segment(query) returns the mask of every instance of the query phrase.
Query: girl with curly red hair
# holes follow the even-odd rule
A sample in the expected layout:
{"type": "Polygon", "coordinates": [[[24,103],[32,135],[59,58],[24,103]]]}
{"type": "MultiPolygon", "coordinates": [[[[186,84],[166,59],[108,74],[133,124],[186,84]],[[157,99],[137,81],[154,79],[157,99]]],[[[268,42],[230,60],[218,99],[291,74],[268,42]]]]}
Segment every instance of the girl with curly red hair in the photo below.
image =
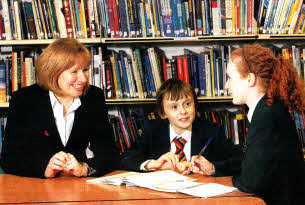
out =
{"type": "Polygon", "coordinates": [[[235,50],[231,54],[231,58],[227,70],[228,79],[226,86],[232,95],[234,104],[245,104],[249,107],[248,118],[250,124],[246,140],[246,151],[239,176],[233,176],[233,184],[242,191],[252,193],[263,198],[267,204],[283,204],[287,205],[292,204],[305,204],[305,176],[303,154],[293,118],[293,112],[304,112],[305,104],[305,89],[304,84],[299,78],[296,69],[291,62],[282,57],[276,58],[271,50],[256,44],[249,44],[235,50]]]}

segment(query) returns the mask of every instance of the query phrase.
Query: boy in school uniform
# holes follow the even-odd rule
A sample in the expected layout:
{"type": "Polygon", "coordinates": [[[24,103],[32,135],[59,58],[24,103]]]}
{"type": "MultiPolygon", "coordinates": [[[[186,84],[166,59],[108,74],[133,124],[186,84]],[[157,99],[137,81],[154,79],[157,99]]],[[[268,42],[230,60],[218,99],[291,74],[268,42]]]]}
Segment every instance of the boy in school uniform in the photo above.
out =
{"type": "Polygon", "coordinates": [[[219,176],[232,175],[239,172],[241,161],[243,157],[243,153],[241,147],[234,144],[226,138],[223,128],[217,124],[213,124],[196,116],[196,108],[197,100],[196,95],[192,87],[188,84],[178,79],[171,78],[163,83],[157,92],[156,106],[160,119],[154,120],[144,120],[144,132],[137,145],[134,149],[129,150],[124,153],[121,163],[123,169],[133,171],[170,170],[177,170],[184,173],[189,167],[192,156],[195,157],[202,149],[205,145],[209,144],[203,153],[205,161],[204,169],[202,174],[219,176]]]}

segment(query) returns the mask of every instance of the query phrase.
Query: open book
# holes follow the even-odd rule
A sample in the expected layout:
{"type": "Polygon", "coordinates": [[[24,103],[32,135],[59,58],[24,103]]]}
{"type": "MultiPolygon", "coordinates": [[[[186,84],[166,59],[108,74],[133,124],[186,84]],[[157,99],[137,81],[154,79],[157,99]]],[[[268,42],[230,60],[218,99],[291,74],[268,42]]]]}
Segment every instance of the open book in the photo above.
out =
{"type": "Polygon", "coordinates": [[[109,176],[92,179],[86,181],[91,183],[119,185],[135,186],[166,192],[173,192],[182,193],[199,197],[209,197],[227,193],[237,190],[237,188],[232,187],[214,183],[200,183],[191,178],[177,173],[173,171],[167,170],[162,171],[150,172],[145,173],[130,172],[109,176]]]}

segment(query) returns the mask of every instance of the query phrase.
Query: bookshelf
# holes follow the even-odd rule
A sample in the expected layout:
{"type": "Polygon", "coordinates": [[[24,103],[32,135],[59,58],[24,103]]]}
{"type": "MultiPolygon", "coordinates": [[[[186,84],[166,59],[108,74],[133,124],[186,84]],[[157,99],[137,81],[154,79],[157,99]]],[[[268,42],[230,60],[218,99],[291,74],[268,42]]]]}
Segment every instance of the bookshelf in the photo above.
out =
{"type": "MultiPolygon", "coordinates": [[[[165,16],[171,21],[172,27],[168,27],[173,33],[167,34],[162,31],[161,22],[164,23],[164,14],[160,12],[162,8],[160,1],[156,0],[151,1],[128,1],[131,5],[125,6],[130,11],[132,6],[134,13],[135,21],[138,25],[137,30],[140,33],[134,36],[131,31],[133,24],[127,20],[131,18],[132,12],[126,12],[120,5],[110,4],[116,2],[113,0],[104,0],[88,1],[96,4],[83,6],[88,12],[81,11],[76,7],[70,4],[69,13],[55,13],[63,7],[62,3],[66,2],[70,3],[87,2],[87,1],[65,0],[53,0],[46,8],[54,7],[55,16],[45,16],[46,13],[38,13],[37,7],[33,6],[34,20],[36,31],[41,30],[44,35],[37,35],[37,39],[26,39],[27,35],[20,37],[12,30],[10,38],[7,37],[7,32],[3,35],[6,28],[10,25],[11,27],[16,26],[16,21],[7,21],[7,16],[14,17],[10,13],[18,12],[11,4],[13,0],[0,0],[3,11],[0,15],[2,26],[0,29],[0,47],[26,48],[43,48],[54,41],[54,37],[68,37],[72,35],[77,38],[82,43],[90,47],[99,46],[106,49],[111,48],[117,49],[142,46],[147,47],[162,47],[166,49],[171,48],[171,52],[181,49],[190,47],[194,47],[220,45],[238,45],[246,43],[287,44],[301,43],[305,39],[305,35],[298,32],[291,34],[283,34],[283,32],[279,32],[275,34],[263,30],[264,24],[268,25],[270,19],[276,19],[280,22],[280,13],[289,15],[295,13],[300,13],[300,21],[305,21],[305,15],[301,16],[305,10],[300,4],[294,3],[295,10],[290,12],[288,4],[281,5],[288,10],[273,9],[275,18],[264,18],[263,13],[264,8],[267,11],[269,5],[263,5],[265,1],[243,0],[217,0],[201,0],[202,4],[196,5],[195,1],[164,0],[172,11],[171,16],[165,16]],[[77,11],[87,19],[94,17],[95,28],[88,25],[89,21],[82,23],[76,12],[77,11]],[[39,17],[55,27],[46,29],[39,28],[40,24],[39,17]],[[190,18],[184,22],[183,19],[187,16],[184,12],[188,12],[186,8],[187,4],[191,5],[193,9],[193,13],[189,13],[190,18]],[[117,9],[117,14],[107,12],[105,5],[112,6],[112,9],[117,9]],[[184,34],[180,34],[175,33],[176,27],[181,29],[184,25],[184,34]],[[180,8],[173,6],[174,1],[186,10],[177,11],[180,8]],[[117,22],[120,17],[122,22],[129,24],[130,28],[123,24],[117,22]],[[152,19],[143,19],[148,17],[143,14],[151,14],[152,19]],[[13,39],[15,33],[18,40],[2,40],[4,39],[13,39]],[[126,27],[128,32],[126,37],[123,37],[126,27]],[[43,39],[49,34],[49,39],[43,39]],[[56,25],[50,20],[54,19],[56,25]],[[144,6],[150,6],[151,10],[144,6]],[[75,21],[67,21],[72,18],[75,21]],[[89,13],[95,11],[94,15],[89,13]],[[73,32],[67,31],[71,28],[73,32]],[[134,8],[139,6],[139,10],[134,8]],[[37,13],[35,18],[35,8],[37,13]],[[114,24],[118,28],[112,27],[114,24]],[[147,32],[150,28],[151,33],[147,32]],[[137,2],[137,6],[133,5],[137,2]],[[141,7],[145,7],[144,11],[141,7]],[[10,11],[7,15],[3,15],[10,11]],[[84,32],[87,28],[88,32],[84,32]],[[190,19],[193,19],[192,24],[190,19]],[[84,34],[87,35],[84,39],[84,34]],[[211,7],[212,2],[214,6],[211,7]],[[143,21],[145,21],[145,28],[143,21]]],[[[107,98],[106,103],[109,107],[114,106],[136,106],[153,105],[156,99],[152,98],[107,98]]],[[[198,96],[198,102],[202,104],[231,104],[232,100],[231,96],[220,96],[214,97],[198,96]]],[[[46,1],[28,0],[21,0],[19,5],[22,10],[25,1],[29,4],[41,2],[43,3],[46,1]]],[[[287,26],[294,25],[298,25],[297,21],[287,18],[287,26]]],[[[30,31],[25,22],[20,26],[26,31],[30,31]]],[[[9,102],[0,104],[0,108],[8,108],[9,102]]],[[[21,11],[21,16],[26,15],[21,11]]],[[[28,18],[20,18],[21,21],[28,18]]],[[[284,16],[281,21],[284,22],[284,16]]]]}

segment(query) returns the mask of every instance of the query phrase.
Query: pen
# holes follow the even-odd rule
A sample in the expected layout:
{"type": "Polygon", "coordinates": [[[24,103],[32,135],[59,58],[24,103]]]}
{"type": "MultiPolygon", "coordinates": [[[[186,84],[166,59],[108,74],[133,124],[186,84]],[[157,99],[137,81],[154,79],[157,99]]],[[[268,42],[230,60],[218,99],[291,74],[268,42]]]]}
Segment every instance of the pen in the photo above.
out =
{"type": "Polygon", "coordinates": [[[199,158],[199,157],[206,149],[213,138],[213,136],[210,138],[209,139],[205,145],[199,153],[196,158],[196,159],[199,158]]]}
{"type": "MultiPolygon", "coordinates": [[[[213,135],[212,138],[211,136],[205,145],[199,153],[196,158],[196,159],[200,158],[198,157],[202,155],[202,154],[206,149],[213,138],[213,135]]],[[[188,174],[187,172],[187,175],[192,173],[191,170],[188,174]]],[[[190,168],[192,168],[192,163],[191,166],[190,168]]]]}

